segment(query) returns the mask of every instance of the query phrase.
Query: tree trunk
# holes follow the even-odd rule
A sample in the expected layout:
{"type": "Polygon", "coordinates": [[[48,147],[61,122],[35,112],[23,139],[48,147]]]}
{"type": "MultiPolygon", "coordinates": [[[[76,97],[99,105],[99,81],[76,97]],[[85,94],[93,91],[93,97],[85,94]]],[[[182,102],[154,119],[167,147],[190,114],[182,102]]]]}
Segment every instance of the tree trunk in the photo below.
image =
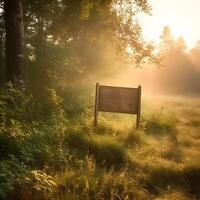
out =
{"type": "Polygon", "coordinates": [[[5,14],[5,18],[6,40],[6,56],[5,60],[6,78],[6,82],[12,82],[15,86],[19,87],[24,87],[23,66],[23,37],[24,33],[23,28],[23,21],[22,4],[22,0],[5,0],[5,6],[4,4],[5,14]]]}
{"type": "Polygon", "coordinates": [[[3,32],[1,28],[0,29],[0,87],[3,86],[5,76],[4,75],[4,55],[3,57],[4,49],[4,43],[3,32]]]}

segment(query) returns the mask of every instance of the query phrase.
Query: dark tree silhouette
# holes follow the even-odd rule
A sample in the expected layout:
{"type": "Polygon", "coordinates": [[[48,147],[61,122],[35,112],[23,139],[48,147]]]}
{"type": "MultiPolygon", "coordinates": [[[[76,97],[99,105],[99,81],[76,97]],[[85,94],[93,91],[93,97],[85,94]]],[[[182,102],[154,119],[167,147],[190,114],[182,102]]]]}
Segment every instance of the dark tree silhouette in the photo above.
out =
{"type": "Polygon", "coordinates": [[[1,9],[0,16],[0,86],[2,86],[4,82],[5,77],[4,73],[5,69],[4,61],[5,61],[4,57],[5,53],[5,28],[4,17],[3,6],[3,2],[0,1],[0,11],[1,9]]]}
{"type": "Polygon", "coordinates": [[[23,83],[23,66],[22,68],[23,62],[23,23],[22,4],[22,0],[5,0],[4,8],[5,12],[5,19],[6,39],[6,59],[5,63],[6,69],[6,82],[11,82],[16,85],[22,85],[23,83]]]}

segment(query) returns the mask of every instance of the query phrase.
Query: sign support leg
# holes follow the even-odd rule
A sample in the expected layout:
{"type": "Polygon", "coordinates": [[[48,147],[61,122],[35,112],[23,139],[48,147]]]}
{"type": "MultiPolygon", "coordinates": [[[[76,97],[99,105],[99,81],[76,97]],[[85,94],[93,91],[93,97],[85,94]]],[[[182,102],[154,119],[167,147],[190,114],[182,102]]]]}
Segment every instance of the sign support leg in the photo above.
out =
{"type": "Polygon", "coordinates": [[[138,105],[137,112],[136,127],[136,129],[139,129],[140,125],[140,121],[141,111],[141,87],[139,84],[138,91],[138,103],[137,107],[138,105]]]}
{"type": "Polygon", "coordinates": [[[94,126],[96,127],[98,124],[98,114],[99,100],[99,83],[96,83],[96,88],[95,103],[94,118],[94,126]]]}

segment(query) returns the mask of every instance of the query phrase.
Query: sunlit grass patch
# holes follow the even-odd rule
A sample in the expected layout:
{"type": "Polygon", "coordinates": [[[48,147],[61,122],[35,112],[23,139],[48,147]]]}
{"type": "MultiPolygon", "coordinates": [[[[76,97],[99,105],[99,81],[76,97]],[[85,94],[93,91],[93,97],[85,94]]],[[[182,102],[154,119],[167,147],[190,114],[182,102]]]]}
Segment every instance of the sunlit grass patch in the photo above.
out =
{"type": "Polygon", "coordinates": [[[140,186],[135,180],[130,177],[129,173],[125,170],[118,172],[101,170],[95,169],[91,174],[88,170],[81,171],[83,170],[77,171],[67,171],[64,173],[57,175],[56,181],[59,186],[59,190],[60,196],[64,198],[64,197],[68,196],[69,199],[95,199],[99,200],[104,199],[127,199],[148,200],[150,196],[147,190],[140,186]]]}
{"type": "Polygon", "coordinates": [[[161,194],[157,197],[153,199],[156,200],[183,200],[194,199],[194,198],[187,194],[184,190],[179,190],[181,189],[177,190],[170,189],[166,191],[161,191],[161,194]]]}
{"type": "Polygon", "coordinates": [[[103,128],[103,127],[107,129],[108,130],[109,128],[120,131],[123,131],[127,129],[131,129],[136,127],[136,115],[128,114],[114,113],[104,112],[100,112],[99,115],[97,130],[103,128]]]}
{"type": "Polygon", "coordinates": [[[120,135],[119,138],[122,142],[125,145],[131,148],[139,145],[145,144],[146,138],[145,138],[146,136],[144,132],[140,130],[131,129],[131,130],[124,131],[124,134],[120,135]]]}
{"type": "Polygon", "coordinates": [[[194,135],[189,132],[183,133],[185,132],[180,132],[178,139],[180,141],[178,141],[180,145],[181,145],[183,149],[191,150],[195,150],[195,149],[199,148],[200,151],[200,141],[197,136],[194,135]]]}
{"type": "Polygon", "coordinates": [[[195,117],[199,117],[199,112],[200,112],[199,108],[195,107],[197,106],[190,107],[186,107],[187,106],[183,107],[184,108],[178,110],[179,114],[180,112],[180,116],[181,116],[188,120],[193,118],[195,117]]]}
{"type": "MultiPolygon", "coordinates": [[[[113,119],[113,121],[106,118],[100,117],[99,121],[98,126],[94,127],[91,128],[95,131],[94,132],[100,135],[107,135],[114,136],[118,135],[119,131],[120,133],[120,127],[113,119]]],[[[122,131],[124,129],[122,128],[121,128],[122,131]]]]}
{"type": "Polygon", "coordinates": [[[200,162],[200,158],[199,160],[200,154],[200,150],[198,146],[197,148],[191,147],[193,148],[189,147],[191,148],[184,148],[182,149],[183,155],[183,160],[186,166],[190,164],[191,163],[193,163],[200,162]]]}
{"type": "Polygon", "coordinates": [[[176,127],[177,119],[174,115],[170,114],[171,115],[164,114],[161,112],[157,112],[150,114],[146,116],[143,116],[142,121],[142,127],[145,131],[146,132],[152,135],[159,136],[167,134],[168,135],[176,133],[176,127]]]}

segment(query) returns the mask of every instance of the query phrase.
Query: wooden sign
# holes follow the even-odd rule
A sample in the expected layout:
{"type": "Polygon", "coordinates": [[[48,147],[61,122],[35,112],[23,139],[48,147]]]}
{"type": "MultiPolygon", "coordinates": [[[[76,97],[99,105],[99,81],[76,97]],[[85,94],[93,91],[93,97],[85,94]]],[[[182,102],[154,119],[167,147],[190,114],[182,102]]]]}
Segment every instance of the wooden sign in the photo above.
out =
{"type": "Polygon", "coordinates": [[[94,117],[94,126],[97,126],[98,118],[98,111],[107,112],[125,113],[130,114],[136,114],[137,116],[136,127],[139,128],[140,121],[141,105],[141,85],[137,88],[116,87],[111,86],[107,86],[99,85],[97,82],[96,87],[95,110],[94,117]]]}

